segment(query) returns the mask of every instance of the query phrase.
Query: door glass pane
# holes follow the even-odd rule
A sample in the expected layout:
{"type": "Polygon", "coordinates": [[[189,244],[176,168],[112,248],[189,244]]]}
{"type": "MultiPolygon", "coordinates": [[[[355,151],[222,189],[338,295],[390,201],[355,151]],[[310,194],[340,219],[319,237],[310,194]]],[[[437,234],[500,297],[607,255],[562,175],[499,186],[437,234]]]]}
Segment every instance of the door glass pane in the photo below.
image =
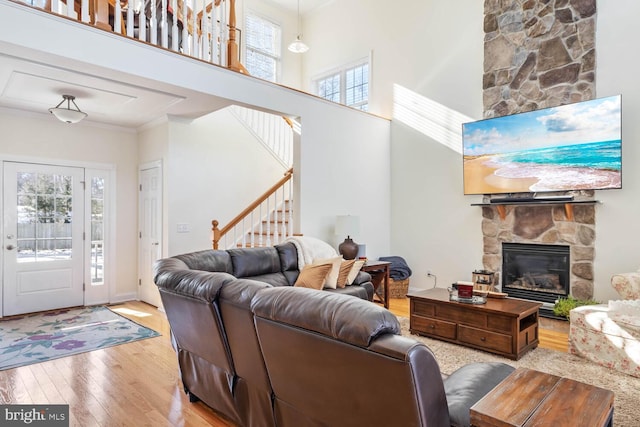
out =
{"type": "Polygon", "coordinates": [[[98,285],[104,283],[104,256],[103,252],[104,244],[104,189],[105,179],[100,177],[93,177],[91,184],[91,281],[92,285],[98,285]]]}
{"type": "Polygon", "coordinates": [[[19,239],[17,243],[17,263],[34,262],[35,260],[35,252],[36,240],[19,239]]]}
{"type": "Polygon", "coordinates": [[[17,254],[18,262],[35,262],[68,259],[72,258],[71,242],[72,234],[71,224],[72,220],[72,177],[66,175],[18,172],[17,177],[17,254]]]}
{"type": "Polygon", "coordinates": [[[32,173],[22,172],[17,173],[17,186],[18,194],[35,194],[36,188],[36,174],[32,173]]]}

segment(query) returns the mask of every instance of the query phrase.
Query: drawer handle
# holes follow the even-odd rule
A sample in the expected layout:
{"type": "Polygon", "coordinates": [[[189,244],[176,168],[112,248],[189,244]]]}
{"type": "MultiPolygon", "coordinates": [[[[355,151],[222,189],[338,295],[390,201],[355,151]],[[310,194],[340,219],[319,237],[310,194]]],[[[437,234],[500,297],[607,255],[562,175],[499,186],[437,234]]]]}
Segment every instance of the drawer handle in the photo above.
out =
{"type": "Polygon", "coordinates": [[[485,337],[481,337],[480,340],[484,342],[486,341],[486,338],[485,337]]]}
{"type": "Polygon", "coordinates": [[[431,324],[430,327],[431,329],[435,329],[435,325],[433,324],[431,324]]]}

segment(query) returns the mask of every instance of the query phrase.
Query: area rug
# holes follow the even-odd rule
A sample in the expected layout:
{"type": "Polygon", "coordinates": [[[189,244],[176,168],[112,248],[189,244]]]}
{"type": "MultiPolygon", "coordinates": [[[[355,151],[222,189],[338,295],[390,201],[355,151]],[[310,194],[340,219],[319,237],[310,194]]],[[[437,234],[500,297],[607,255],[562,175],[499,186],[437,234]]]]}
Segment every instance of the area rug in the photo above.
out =
{"type": "Polygon", "coordinates": [[[528,352],[518,361],[507,359],[496,355],[437,340],[410,334],[409,329],[409,319],[402,317],[398,317],[402,328],[402,335],[411,337],[426,344],[433,352],[443,373],[450,374],[463,365],[474,362],[490,362],[498,361],[517,367],[524,367],[571,379],[614,391],[614,426],[619,427],[635,427],[640,426],[640,411],[638,407],[640,400],[640,379],[595,364],[585,359],[567,353],[541,348],[537,348],[528,352]]]}
{"type": "Polygon", "coordinates": [[[36,314],[0,321],[0,370],[13,368],[104,348],[148,338],[159,336],[158,332],[140,325],[118,314],[103,306],[88,307],[36,314]]]}

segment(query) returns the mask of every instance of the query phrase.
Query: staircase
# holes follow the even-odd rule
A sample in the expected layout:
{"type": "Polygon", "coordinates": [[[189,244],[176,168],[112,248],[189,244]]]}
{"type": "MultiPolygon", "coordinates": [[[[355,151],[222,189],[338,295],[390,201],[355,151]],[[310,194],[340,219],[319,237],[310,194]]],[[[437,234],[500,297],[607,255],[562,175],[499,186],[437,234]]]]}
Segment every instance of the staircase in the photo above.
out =
{"type": "Polygon", "coordinates": [[[293,234],[290,225],[290,220],[292,213],[290,206],[292,206],[292,201],[287,199],[283,201],[282,205],[275,208],[269,213],[267,218],[262,220],[254,229],[246,233],[246,235],[236,243],[236,247],[262,247],[271,246],[284,240],[293,234]]]}
{"type": "Polygon", "coordinates": [[[293,214],[294,210],[293,193],[293,170],[291,167],[281,179],[233,219],[225,227],[219,227],[219,221],[214,219],[212,223],[213,241],[213,249],[228,249],[234,247],[247,247],[270,246],[280,243],[289,236],[293,235],[293,214]]]}

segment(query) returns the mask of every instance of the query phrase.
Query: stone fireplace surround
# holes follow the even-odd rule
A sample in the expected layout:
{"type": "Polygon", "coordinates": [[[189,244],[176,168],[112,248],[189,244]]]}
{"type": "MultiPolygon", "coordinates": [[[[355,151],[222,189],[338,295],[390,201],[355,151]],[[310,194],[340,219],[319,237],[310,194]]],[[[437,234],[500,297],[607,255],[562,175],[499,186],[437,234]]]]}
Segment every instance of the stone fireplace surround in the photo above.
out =
{"type": "MultiPolygon", "coordinates": [[[[596,96],[596,38],[597,0],[484,0],[484,34],[483,108],[485,118],[494,117],[591,99],[596,96]]],[[[504,219],[502,219],[497,206],[482,206],[483,268],[496,272],[495,283],[501,283],[502,253],[502,242],[570,245],[570,293],[574,298],[585,299],[593,297],[593,264],[595,252],[595,201],[594,204],[573,205],[573,219],[568,218],[563,204],[534,204],[504,205],[504,219]]],[[[580,195],[593,200],[593,193],[580,195]]]]}
{"type": "Polygon", "coordinates": [[[495,284],[501,283],[502,256],[502,242],[556,245],[568,245],[570,249],[570,294],[577,299],[588,299],[593,297],[593,270],[595,234],[595,201],[594,204],[582,204],[573,206],[573,220],[567,218],[564,204],[542,205],[538,204],[504,205],[506,213],[503,220],[496,206],[482,206],[483,264],[485,269],[496,272],[495,284]]]}

